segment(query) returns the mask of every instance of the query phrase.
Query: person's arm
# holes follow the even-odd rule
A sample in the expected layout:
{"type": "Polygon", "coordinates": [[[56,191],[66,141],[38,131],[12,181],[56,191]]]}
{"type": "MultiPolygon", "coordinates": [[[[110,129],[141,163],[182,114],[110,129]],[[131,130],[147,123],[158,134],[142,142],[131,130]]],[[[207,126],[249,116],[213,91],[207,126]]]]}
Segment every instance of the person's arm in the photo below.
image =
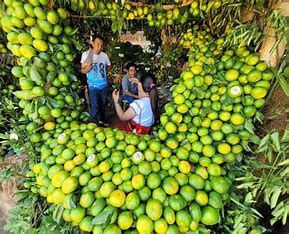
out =
{"type": "Polygon", "coordinates": [[[109,72],[112,68],[112,66],[111,65],[107,65],[106,68],[107,72],[109,72]]]}
{"type": "Polygon", "coordinates": [[[107,64],[106,67],[106,71],[109,72],[112,68],[112,66],[109,58],[107,54],[106,55],[106,61],[107,59],[106,64],[107,64]]]}
{"type": "Polygon", "coordinates": [[[130,107],[124,112],[121,107],[119,103],[118,104],[119,95],[119,91],[115,90],[114,89],[112,96],[112,97],[114,101],[116,111],[117,115],[121,121],[126,121],[132,119],[136,114],[133,108],[131,107],[130,107]]]}
{"type": "Polygon", "coordinates": [[[91,70],[92,66],[92,64],[81,64],[81,73],[86,74],[91,70]]]}
{"type": "MultiPolygon", "coordinates": [[[[129,83],[130,81],[131,85],[134,85],[134,83],[137,87],[138,92],[139,92],[139,88],[138,87],[140,84],[140,82],[138,78],[129,78],[129,83]]],[[[129,96],[135,97],[133,98],[138,99],[139,97],[139,95],[135,95],[135,94],[128,91],[128,90],[126,91],[132,95],[129,96]]]]}
{"type": "Polygon", "coordinates": [[[128,75],[125,75],[122,80],[122,87],[123,93],[136,99],[138,98],[138,96],[130,92],[129,91],[130,82],[128,78],[127,80],[126,77],[128,75]]]}
{"type": "Polygon", "coordinates": [[[136,95],[132,93],[127,90],[123,90],[123,93],[136,99],[138,99],[138,95],[136,95]]]}

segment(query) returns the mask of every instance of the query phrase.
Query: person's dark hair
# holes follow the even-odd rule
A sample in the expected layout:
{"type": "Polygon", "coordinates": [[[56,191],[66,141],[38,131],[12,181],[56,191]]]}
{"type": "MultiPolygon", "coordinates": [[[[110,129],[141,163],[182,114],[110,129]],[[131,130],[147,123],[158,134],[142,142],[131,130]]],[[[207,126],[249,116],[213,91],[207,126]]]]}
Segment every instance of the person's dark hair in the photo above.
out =
{"type": "Polygon", "coordinates": [[[104,44],[105,42],[104,36],[103,38],[100,34],[94,34],[92,37],[92,42],[96,41],[95,40],[95,39],[99,39],[103,41],[104,44]]]}
{"type": "Polygon", "coordinates": [[[156,79],[154,75],[150,73],[145,73],[140,79],[140,81],[142,85],[143,90],[146,92],[150,92],[152,89],[152,88],[156,86],[156,79]]]}
{"type": "Polygon", "coordinates": [[[137,65],[133,62],[128,62],[125,67],[127,71],[128,71],[130,67],[135,67],[137,70],[137,65]]]}

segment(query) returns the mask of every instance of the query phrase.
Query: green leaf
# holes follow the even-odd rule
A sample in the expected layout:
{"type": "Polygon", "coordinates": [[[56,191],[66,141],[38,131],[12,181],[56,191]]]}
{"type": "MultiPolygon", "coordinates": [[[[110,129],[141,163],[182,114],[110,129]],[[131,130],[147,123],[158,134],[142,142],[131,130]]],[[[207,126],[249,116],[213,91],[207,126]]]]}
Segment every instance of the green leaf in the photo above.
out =
{"type": "Polygon", "coordinates": [[[114,210],[112,209],[105,211],[101,213],[96,216],[95,217],[92,221],[92,224],[94,225],[105,224],[108,220],[109,222],[114,212],[114,210]]]}
{"type": "Polygon", "coordinates": [[[23,67],[23,74],[27,77],[29,77],[29,74],[30,66],[26,65],[24,66],[23,67]]]}
{"type": "Polygon", "coordinates": [[[270,147],[268,147],[267,151],[265,153],[265,157],[271,164],[273,156],[272,148],[270,147]]]}
{"type": "Polygon", "coordinates": [[[58,223],[60,222],[64,209],[65,208],[61,205],[58,205],[56,209],[54,210],[53,215],[53,219],[58,223]]]}
{"type": "Polygon", "coordinates": [[[38,117],[38,116],[37,112],[32,112],[34,113],[29,113],[28,115],[31,120],[35,121],[38,117]]]}
{"type": "Polygon", "coordinates": [[[120,17],[119,16],[119,20],[117,22],[117,26],[118,26],[117,30],[119,35],[122,33],[122,29],[124,24],[124,19],[120,17]]]}
{"type": "Polygon", "coordinates": [[[254,126],[250,120],[246,119],[244,126],[246,130],[247,130],[252,134],[254,134],[254,128],[255,130],[254,126]]]}
{"type": "Polygon", "coordinates": [[[182,146],[186,145],[189,141],[190,140],[186,139],[182,141],[180,145],[181,146],[182,146]]]}
{"type": "Polygon", "coordinates": [[[69,201],[69,205],[70,203],[71,208],[76,208],[76,205],[72,199],[70,197],[69,201]]]}
{"type": "Polygon", "coordinates": [[[276,149],[276,152],[279,152],[280,150],[280,148],[279,135],[278,131],[273,132],[270,136],[270,140],[271,139],[276,149]]]}
{"type": "Polygon", "coordinates": [[[117,32],[118,26],[118,25],[117,21],[113,21],[112,24],[111,29],[114,33],[117,32]]]}
{"type": "Polygon", "coordinates": [[[243,183],[237,186],[238,189],[247,188],[249,189],[254,187],[255,183],[253,182],[246,182],[248,183],[243,183]]]}
{"type": "Polygon", "coordinates": [[[281,143],[282,142],[289,142],[289,122],[286,126],[284,133],[282,137],[281,143]]]}
{"type": "Polygon", "coordinates": [[[58,64],[58,58],[57,60],[56,56],[52,56],[51,58],[54,63],[58,64]]]}
{"type": "Polygon", "coordinates": [[[267,148],[269,146],[267,146],[269,142],[270,135],[269,134],[265,136],[261,141],[257,150],[257,152],[263,152],[259,150],[261,149],[261,148],[266,145],[267,148]]]}
{"type": "Polygon", "coordinates": [[[248,142],[249,141],[244,141],[244,139],[241,143],[242,146],[245,151],[252,152],[252,149],[249,147],[248,142]]]}
{"type": "Polygon", "coordinates": [[[270,207],[271,209],[275,207],[278,201],[279,197],[281,193],[281,188],[276,186],[275,186],[273,190],[273,195],[271,196],[270,203],[270,207]]]}
{"type": "Polygon", "coordinates": [[[284,212],[282,219],[282,224],[285,225],[287,221],[288,212],[284,212]]]}
{"type": "Polygon", "coordinates": [[[38,71],[37,67],[33,65],[30,69],[30,78],[38,85],[44,84],[45,83],[42,77],[38,71]]]}
{"type": "Polygon", "coordinates": [[[281,171],[280,176],[282,177],[286,177],[284,176],[288,177],[289,173],[289,166],[288,166],[283,170],[281,171]]]}
{"type": "Polygon", "coordinates": [[[72,81],[77,81],[77,77],[73,74],[68,72],[66,72],[69,77],[72,81]]]}
{"type": "Polygon", "coordinates": [[[287,159],[282,161],[278,163],[278,167],[279,166],[289,165],[289,158],[287,159]]]}
{"type": "Polygon", "coordinates": [[[260,143],[260,139],[257,135],[253,134],[250,136],[250,141],[257,145],[260,143]]]}
{"type": "Polygon", "coordinates": [[[285,210],[284,202],[282,201],[278,204],[277,208],[276,206],[275,209],[270,213],[274,216],[277,217],[281,215],[285,210]]]}
{"type": "Polygon", "coordinates": [[[241,222],[243,218],[243,216],[241,215],[236,217],[235,216],[234,225],[233,227],[236,229],[237,227],[241,222]]]}
{"type": "Polygon", "coordinates": [[[247,203],[251,203],[254,202],[253,199],[253,197],[251,192],[247,193],[247,194],[245,198],[245,202],[247,203]]]}
{"type": "Polygon", "coordinates": [[[54,49],[53,45],[52,45],[49,43],[48,42],[49,50],[53,53],[54,53],[54,49]]]}

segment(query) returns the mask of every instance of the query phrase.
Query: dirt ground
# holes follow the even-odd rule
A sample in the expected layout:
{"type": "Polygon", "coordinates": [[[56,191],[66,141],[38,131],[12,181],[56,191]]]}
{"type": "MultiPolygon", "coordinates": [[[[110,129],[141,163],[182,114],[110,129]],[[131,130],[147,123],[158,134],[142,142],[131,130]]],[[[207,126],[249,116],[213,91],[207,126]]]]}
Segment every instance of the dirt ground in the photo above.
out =
{"type": "Polygon", "coordinates": [[[281,136],[286,128],[287,123],[289,116],[289,99],[286,95],[283,90],[279,85],[273,92],[270,97],[267,101],[266,105],[262,111],[264,118],[263,124],[257,129],[258,135],[263,136],[264,136],[274,129],[278,130],[281,136]]]}
{"type": "Polygon", "coordinates": [[[16,199],[12,197],[13,196],[9,193],[2,190],[2,192],[0,189],[0,234],[8,234],[8,232],[4,232],[3,227],[5,223],[10,210],[16,205],[16,199]]]}
{"type": "MultiPolygon", "coordinates": [[[[0,234],[8,234],[8,232],[4,232],[3,227],[6,221],[10,211],[17,203],[17,198],[15,194],[17,187],[17,181],[22,175],[15,175],[14,177],[7,181],[0,181],[0,234]]],[[[0,165],[0,169],[1,169],[9,165],[13,165],[14,171],[14,173],[17,173],[18,163],[21,161],[27,161],[28,159],[27,154],[21,153],[19,155],[15,155],[5,158],[5,159],[0,165]]]]}

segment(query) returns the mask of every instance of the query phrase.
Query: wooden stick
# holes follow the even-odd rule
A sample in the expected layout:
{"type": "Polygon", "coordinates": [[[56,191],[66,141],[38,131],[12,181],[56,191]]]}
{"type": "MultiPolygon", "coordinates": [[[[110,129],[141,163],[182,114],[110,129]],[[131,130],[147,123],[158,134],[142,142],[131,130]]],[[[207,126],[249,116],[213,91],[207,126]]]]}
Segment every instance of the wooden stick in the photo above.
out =
{"type": "MultiPolygon", "coordinates": [[[[191,2],[192,4],[193,0],[185,0],[181,3],[183,4],[177,5],[162,5],[162,8],[165,10],[171,10],[176,8],[183,7],[191,5],[191,2]]],[[[126,3],[128,3],[133,6],[137,7],[141,7],[146,6],[150,8],[156,8],[156,5],[145,4],[142,2],[136,2],[126,1],[126,3]]]]}

